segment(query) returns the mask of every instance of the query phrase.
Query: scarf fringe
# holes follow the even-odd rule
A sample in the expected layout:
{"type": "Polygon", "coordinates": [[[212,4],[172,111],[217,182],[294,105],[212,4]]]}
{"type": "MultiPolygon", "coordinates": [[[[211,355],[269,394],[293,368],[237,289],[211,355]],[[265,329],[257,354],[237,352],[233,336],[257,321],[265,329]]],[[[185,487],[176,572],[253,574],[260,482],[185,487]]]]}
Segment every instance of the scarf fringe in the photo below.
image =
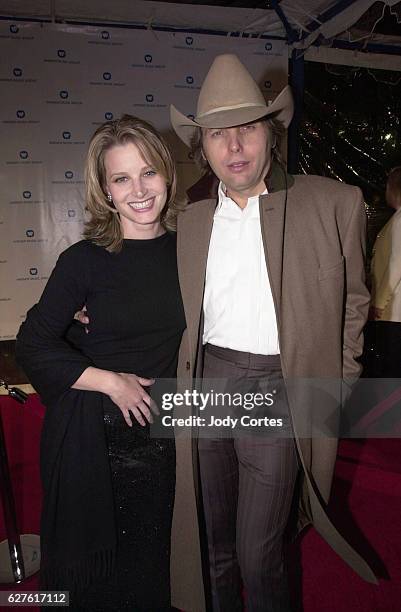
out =
{"type": "Polygon", "coordinates": [[[42,563],[40,574],[40,588],[44,590],[68,590],[71,598],[82,592],[91,584],[100,579],[104,579],[111,576],[115,567],[115,551],[112,549],[103,549],[89,554],[79,561],[69,566],[53,566],[47,561],[45,568],[42,563]]]}

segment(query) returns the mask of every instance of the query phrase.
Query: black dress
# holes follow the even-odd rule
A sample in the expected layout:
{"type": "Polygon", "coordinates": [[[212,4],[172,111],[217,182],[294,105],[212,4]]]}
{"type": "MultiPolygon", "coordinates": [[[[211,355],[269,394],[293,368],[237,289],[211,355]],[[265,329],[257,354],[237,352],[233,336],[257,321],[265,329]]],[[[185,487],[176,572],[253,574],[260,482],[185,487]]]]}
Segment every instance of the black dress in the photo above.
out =
{"type": "Polygon", "coordinates": [[[43,571],[42,586],[49,588],[64,588],[70,590],[70,610],[131,610],[135,612],[165,611],[170,609],[170,587],[169,576],[170,536],[175,484],[175,440],[151,438],[148,426],[142,428],[133,417],[133,427],[129,428],[117,406],[104,394],[69,389],[88,365],[118,372],[129,372],[148,378],[171,378],[175,376],[179,346],[185,323],[177,276],[175,236],[166,233],[152,240],[124,240],[122,251],[116,255],[85,240],[75,244],[61,255],[39,303],[30,311],[17,339],[17,355],[47,406],[42,438],[41,460],[44,501],[41,530],[43,571]],[[90,319],[89,334],[70,335],[68,344],[63,337],[73,314],[84,302],[87,306],[90,319]]]}

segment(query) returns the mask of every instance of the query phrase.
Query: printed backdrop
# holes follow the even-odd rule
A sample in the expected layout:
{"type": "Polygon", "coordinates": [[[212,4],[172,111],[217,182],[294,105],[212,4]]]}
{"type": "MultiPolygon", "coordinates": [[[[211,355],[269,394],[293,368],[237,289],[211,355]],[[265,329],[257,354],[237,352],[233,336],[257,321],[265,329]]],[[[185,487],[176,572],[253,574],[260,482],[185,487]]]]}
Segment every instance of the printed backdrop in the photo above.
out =
{"type": "Polygon", "coordinates": [[[0,26],[0,79],[1,85],[0,114],[1,136],[0,163],[1,190],[0,237],[0,340],[13,339],[26,312],[38,299],[60,252],[80,239],[84,220],[83,187],[83,166],[88,140],[98,125],[123,113],[134,114],[152,122],[166,138],[172,147],[178,167],[181,193],[198,178],[198,172],[185,147],[171,131],[169,124],[169,104],[173,103],[187,115],[194,115],[200,86],[215,55],[224,52],[237,52],[261,86],[268,100],[273,99],[287,82],[288,51],[283,41],[153,31],[155,30],[64,26],[46,24],[2,22],[0,26]]]}

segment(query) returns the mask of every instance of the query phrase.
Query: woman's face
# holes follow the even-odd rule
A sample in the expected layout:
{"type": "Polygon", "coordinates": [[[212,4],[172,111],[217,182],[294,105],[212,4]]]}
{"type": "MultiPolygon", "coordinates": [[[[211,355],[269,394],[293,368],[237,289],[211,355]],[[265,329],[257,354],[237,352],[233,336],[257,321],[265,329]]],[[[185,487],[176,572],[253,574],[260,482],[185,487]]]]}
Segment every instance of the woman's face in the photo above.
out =
{"type": "Polygon", "coordinates": [[[157,237],[165,232],[160,222],[160,216],[167,199],[167,186],[165,178],[144,160],[137,146],[131,142],[125,144],[112,147],[105,153],[104,162],[106,174],[106,191],[111,194],[114,206],[118,210],[124,238],[145,239],[157,237]]]}

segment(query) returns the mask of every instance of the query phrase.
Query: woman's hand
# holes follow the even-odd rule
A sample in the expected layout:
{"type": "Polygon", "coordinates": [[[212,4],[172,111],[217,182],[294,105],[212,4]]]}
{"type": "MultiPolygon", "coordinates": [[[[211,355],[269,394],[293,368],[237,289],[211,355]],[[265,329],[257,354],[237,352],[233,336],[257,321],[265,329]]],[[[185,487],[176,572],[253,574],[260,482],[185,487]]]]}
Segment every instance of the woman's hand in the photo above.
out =
{"type": "Polygon", "coordinates": [[[148,394],[143,387],[151,386],[155,382],[154,379],[149,379],[126,373],[115,373],[108,395],[116,405],[120,408],[125,420],[130,427],[132,426],[131,413],[142,426],[145,426],[145,418],[149,423],[153,423],[152,413],[159,414],[156,404],[148,394]]]}
{"type": "Polygon", "coordinates": [[[159,412],[156,404],[145,390],[144,387],[149,387],[155,382],[154,379],[150,379],[139,377],[134,374],[124,373],[118,373],[89,366],[72,386],[75,389],[91,391],[96,391],[108,395],[121,411],[127,424],[131,427],[132,423],[130,412],[134,415],[137,421],[143,426],[145,426],[145,418],[149,423],[153,423],[152,412],[159,415],[159,412]]]}

